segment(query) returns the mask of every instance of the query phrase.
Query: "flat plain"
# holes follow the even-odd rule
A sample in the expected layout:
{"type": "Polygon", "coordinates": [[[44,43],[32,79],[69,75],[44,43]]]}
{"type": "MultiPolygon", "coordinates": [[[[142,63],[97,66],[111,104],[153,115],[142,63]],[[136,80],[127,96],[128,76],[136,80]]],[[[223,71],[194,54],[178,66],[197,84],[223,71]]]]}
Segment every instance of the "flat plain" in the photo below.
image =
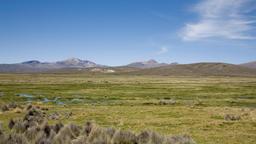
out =
{"type": "MultiPolygon", "coordinates": [[[[89,74],[66,74],[0,74],[0,105],[2,105],[14,102],[21,105],[26,105],[29,103],[50,108],[47,114],[58,113],[65,116],[65,113],[72,112],[72,116],[68,118],[63,116],[56,120],[49,120],[53,123],[58,122],[83,124],[89,120],[94,121],[100,125],[106,127],[112,127],[139,132],[142,130],[153,130],[166,135],[189,134],[197,143],[212,144],[220,143],[225,144],[254,144],[256,140],[256,77],[222,77],[198,76],[191,77],[151,76],[145,76],[89,74]],[[237,120],[232,120],[226,119],[227,115],[239,117],[237,120]]],[[[7,130],[8,121],[12,118],[20,118],[25,112],[8,111],[6,112],[0,112],[0,121],[4,122],[4,126],[7,130]]]]}

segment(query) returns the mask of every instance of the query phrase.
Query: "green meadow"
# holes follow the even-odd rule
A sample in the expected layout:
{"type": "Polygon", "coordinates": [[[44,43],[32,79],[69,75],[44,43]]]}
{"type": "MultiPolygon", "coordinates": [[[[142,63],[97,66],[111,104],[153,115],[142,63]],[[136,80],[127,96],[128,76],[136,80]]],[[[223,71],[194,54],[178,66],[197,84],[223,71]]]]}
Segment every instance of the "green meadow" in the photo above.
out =
{"type": "MultiPolygon", "coordinates": [[[[153,130],[166,135],[189,134],[197,143],[210,144],[214,144],[218,143],[225,144],[254,144],[256,140],[256,77],[178,77],[156,76],[107,75],[93,74],[0,74],[0,105],[2,105],[15,102],[20,105],[26,105],[29,103],[49,108],[48,114],[56,112],[62,114],[72,111],[72,116],[68,118],[63,117],[57,120],[51,120],[52,124],[59,120],[65,123],[71,123],[83,124],[89,120],[94,121],[100,125],[106,127],[112,127],[139,132],[142,130],[153,130]],[[225,115],[234,115],[241,118],[238,120],[229,120],[225,119],[225,115]]],[[[20,118],[25,112],[6,111],[8,112],[0,112],[0,119],[6,128],[9,120],[12,118],[20,118]]]]}

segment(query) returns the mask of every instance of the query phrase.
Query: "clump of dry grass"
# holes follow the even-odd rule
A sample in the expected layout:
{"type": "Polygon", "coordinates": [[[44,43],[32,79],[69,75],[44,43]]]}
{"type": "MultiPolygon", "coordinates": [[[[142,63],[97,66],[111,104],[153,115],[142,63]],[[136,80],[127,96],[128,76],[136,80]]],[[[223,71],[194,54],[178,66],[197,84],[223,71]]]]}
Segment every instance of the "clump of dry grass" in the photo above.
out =
{"type": "Polygon", "coordinates": [[[145,144],[149,143],[151,135],[151,132],[147,131],[144,131],[140,133],[137,137],[137,142],[141,144],[145,144]]]}
{"type": "Polygon", "coordinates": [[[21,110],[22,108],[23,107],[19,106],[15,103],[11,103],[9,104],[5,104],[1,106],[1,111],[4,112],[13,110],[17,109],[21,110]]]}
{"type": "Polygon", "coordinates": [[[5,138],[5,134],[2,127],[2,123],[0,123],[0,144],[4,143],[5,138]]]}
{"type": "Polygon", "coordinates": [[[228,121],[236,121],[241,120],[241,117],[238,115],[230,114],[226,114],[224,117],[225,120],[228,121]]]}
{"type": "Polygon", "coordinates": [[[172,99],[163,99],[159,101],[159,104],[162,105],[172,105],[176,104],[176,101],[172,99]]]}
{"type": "Polygon", "coordinates": [[[116,132],[113,137],[112,142],[114,144],[135,144],[137,143],[137,139],[136,135],[129,131],[122,131],[120,130],[116,132]]]}
{"type": "Polygon", "coordinates": [[[10,132],[4,132],[0,126],[0,144],[195,144],[192,138],[186,135],[184,136],[176,136],[168,137],[164,136],[152,131],[144,131],[139,134],[136,134],[130,131],[118,130],[111,128],[103,128],[98,126],[92,122],[86,122],[84,126],[79,126],[74,124],[70,124],[64,125],[60,122],[54,125],[50,125],[48,124],[44,114],[41,110],[37,108],[32,106],[28,106],[26,114],[23,119],[15,120],[10,120],[9,124],[10,132]]]}
{"type": "Polygon", "coordinates": [[[23,134],[15,133],[10,133],[10,134],[5,137],[5,138],[0,141],[1,143],[2,144],[29,144],[28,140],[26,138],[23,134]]]}

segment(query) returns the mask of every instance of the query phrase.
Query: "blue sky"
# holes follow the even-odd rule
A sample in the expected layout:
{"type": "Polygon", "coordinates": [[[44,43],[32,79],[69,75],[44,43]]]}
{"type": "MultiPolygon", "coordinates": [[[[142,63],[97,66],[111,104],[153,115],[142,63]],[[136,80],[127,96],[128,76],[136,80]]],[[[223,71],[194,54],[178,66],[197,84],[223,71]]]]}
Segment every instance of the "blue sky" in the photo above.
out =
{"type": "Polygon", "coordinates": [[[0,0],[0,63],[14,63],[29,60],[52,61],[56,61],[74,57],[90,60],[100,64],[111,65],[121,65],[136,61],[151,59],[169,63],[174,62],[184,63],[205,62],[216,62],[239,63],[256,60],[256,0],[0,0]]]}

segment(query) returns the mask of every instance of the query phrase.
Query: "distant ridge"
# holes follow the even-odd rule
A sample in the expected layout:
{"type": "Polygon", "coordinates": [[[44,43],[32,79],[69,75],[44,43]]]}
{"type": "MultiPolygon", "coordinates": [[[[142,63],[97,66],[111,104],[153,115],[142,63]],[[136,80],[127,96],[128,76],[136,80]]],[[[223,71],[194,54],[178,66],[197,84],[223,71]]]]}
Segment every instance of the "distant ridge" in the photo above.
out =
{"type": "Polygon", "coordinates": [[[254,69],[256,69],[256,61],[253,61],[251,62],[240,64],[242,66],[254,69]]]}
{"type": "Polygon", "coordinates": [[[137,68],[151,68],[163,66],[169,65],[165,63],[159,63],[155,60],[151,59],[147,61],[137,62],[131,63],[125,66],[137,68]]]}
{"type": "Polygon", "coordinates": [[[256,70],[237,65],[232,64],[220,63],[196,63],[192,64],[171,65],[154,68],[138,70],[137,71],[129,72],[130,74],[143,75],[154,75],[173,76],[256,76],[256,70]]]}
{"type": "Polygon", "coordinates": [[[62,61],[52,62],[42,62],[35,60],[26,61],[21,63],[13,64],[0,64],[0,73],[35,73],[39,72],[54,73],[91,73],[95,74],[99,73],[114,74],[139,75],[150,75],[173,76],[256,76],[256,69],[253,68],[255,63],[256,62],[252,62],[244,64],[238,65],[223,63],[203,63],[183,64],[173,63],[169,64],[163,63],[159,63],[154,60],[150,60],[142,62],[135,62],[124,66],[120,66],[114,67],[100,65],[88,60],[83,60],[76,58],[71,58],[62,61]]]}
{"type": "Polygon", "coordinates": [[[32,61],[27,61],[20,63],[23,64],[40,64],[42,62],[35,60],[30,60],[32,61]]]}

